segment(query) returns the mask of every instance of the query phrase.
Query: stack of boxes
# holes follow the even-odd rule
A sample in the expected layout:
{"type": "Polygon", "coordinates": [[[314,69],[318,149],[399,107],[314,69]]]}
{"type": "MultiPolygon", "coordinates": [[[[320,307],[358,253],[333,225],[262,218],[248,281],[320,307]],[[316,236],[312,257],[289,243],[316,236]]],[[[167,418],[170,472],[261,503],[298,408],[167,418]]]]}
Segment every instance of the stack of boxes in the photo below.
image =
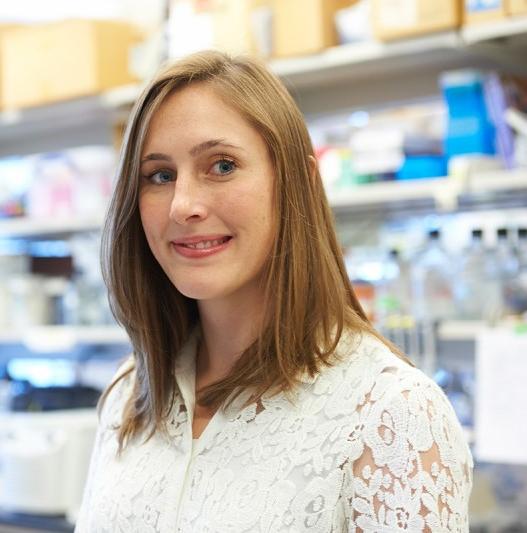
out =
{"type": "Polygon", "coordinates": [[[372,22],[374,35],[378,40],[389,41],[395,39],[420,35],[440,31],[455,30],[464,25],[478,24],[506,18],[512,16],[527,15],[527,0],[444,0],[440,1],[432,0],[371,0],[372,8],[372,22]]]}
{"type": "MultiPolygon", "coordinates": [[[[185,33],[193,19],[197,27],[210,28],[211,38],[205,41],[208,45],[235,52],[248,51],[279,58],[317,53],[342,42],[356,40],[353,36],[348,38],[349,33],[360,34],[358,38],[366,38],[372,34],[376,40],[384,41],[417,36],[429,33],[459,29],[463,25],[499,17],[527,14],[527,0],[391,0],[171,0],[172,12],[177,13],[172,22],[174,35],[185,33]],[[365,24],[371,26],[371,31],[356,28],[365,24]],[[262,46],[262,40],[271,42],[271,46],[262,46]],[[236,31],[228,31],[235,26],[236,31]],[[364,13],[369,13],[365,20],[364,13]]],[[[196,39],[196,46],[204,44],[203,36],[190,35],[190,39],[196,39]]]]}
{"type": "MultiPolygon", "coordinates": [[[[315,54],[349,39],[343,25],[352,26],[370,26],[356,38],[365,40],[372,34],[376,40],[387,41],[460,28],[464,24],[472,24],[512,16],[527,14],[527,0],[360,0],[171,0],[168,33],[174,40],[171,57],[192,51],[192,40],[197,48],[214,47],[236,53],[246,52],[279,58],[315,54]],[[177,36],[184,37],[183,47],[178,54],[177,36]],[[340,25],[337,33],[336,19],[340,25]]],[[[70,20],[48,24],[16,27],[0,26],[0,110],[13,109],[49,104],[57,101],[99,93],[112,87],[137,81],[129,66],[131,51],[140,39],[137,30],[125,23],[97,20],[70,20]]]]}

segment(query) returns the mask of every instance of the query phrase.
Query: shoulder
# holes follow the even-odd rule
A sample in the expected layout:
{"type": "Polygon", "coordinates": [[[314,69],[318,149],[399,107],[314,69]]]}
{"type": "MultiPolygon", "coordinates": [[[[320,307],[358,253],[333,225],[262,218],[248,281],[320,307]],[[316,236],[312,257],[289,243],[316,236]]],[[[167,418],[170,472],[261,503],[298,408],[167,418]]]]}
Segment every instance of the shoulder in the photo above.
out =
{"type": "Polygon", "coordinates": [[[460,425],[446,396],[433,380],[395,355],[381,340],[368,334],[362,334],[351,343],[343,339],[341,357],[334,370],[340,369],[340,378],[333,382],[334,389],[332,408],[346,411],[341,419],[346,437],[343,444],[344,468],[346,475],[343,490],[347,501],[355,502],[349,516],[350,523],[356,524],[364,531],[397,530],[401,516],[417,531],[468,531],[467,509],[472,480],[472,458],[460,425]],[[338,390],[345,390],[346,394],[338,394],[338,390]],[[394,514],[396,508],[404,512],[394,514]]]}
{"type": "Polygon", "coordinates": [[[135,362],[133,354],[130,354],[119,366],[108,386],[104,392],[99,407],[99,425],[105,428],[115,429],[121,422],[124,407],[131,394],[135,380],[135,362]]]}
{"type": "MultiPolygon", "coordinates": [[[[340,370],[340,387],[350,390],[351,407],[359,413],[363,440],[380,462],[396,460],[399,454],[411,450],[425,452],[436,446],[443,458],[451,457],[453,461],[465,456],[467,464],[471,462],[465,437],[450,402],[440,387],[422,371],[410,365],[396,355],[379,339],[369,334],[362,334],[357,338],[343,337],[340,348],[342,357],[337,366],[340,370]]],[[[397,465],[391,464],[391,468],[397,469],[397,465]]]]}
{"type": "Polygon", "coordinates": [[[364,425],[365,436],[370,430],[372,435],[389,419],[394,419],[393,429],[399,432],[415,432],[420,427],[439,435],[443,431],[449,431],[456,445],[465,447],[465,440],[460,426],[451,404],[442,390],[432,379],[419,369],[412,366],[392,352],[388,346],[371,334],[362,332],[357,334],[346,332],[341,338],[336,352],[337,362],[331,367],[324,369],[314,382],[313,393],[328,395],[328,402],[340,404],[339,410],[354,413],[360,412],[360,417],[364,425]]]}
{"type": "Polygon", "coordinates": [[[445,395],[432,379],[419,369],[414,367],[391,351],[389,347],[376,337],[367,332],[353,333],[345,332],[340,341],[336,353],[337,362],[334,366],[338,375],[348,383],[352,382],[361,383],[363,389],[367,390],[370,402],[377,401],[384,397],[389,397],[400,394],[428,390],[440,400],[446,399],[445,395]]]}

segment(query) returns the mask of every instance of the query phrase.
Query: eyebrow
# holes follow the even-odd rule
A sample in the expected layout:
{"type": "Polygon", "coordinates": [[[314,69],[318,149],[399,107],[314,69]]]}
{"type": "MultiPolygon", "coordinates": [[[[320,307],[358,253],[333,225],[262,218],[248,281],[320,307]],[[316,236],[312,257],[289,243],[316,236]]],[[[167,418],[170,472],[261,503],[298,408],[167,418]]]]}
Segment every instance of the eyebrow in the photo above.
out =
{"type": "MultiPolygon", "coordinates": [[[[217,146],[219,146],[241,150],[243,150],[241,147],[228,143],[223,139],[212,139],[203,142],[191,148],[188,153],[192,156],[195,157],[205,151],[217,146]]],[[[141,160],[141,164],[147,161],[154,160],[171,161],[172,159],[169,155],[161,153],[150,153],[141,160]]]]}

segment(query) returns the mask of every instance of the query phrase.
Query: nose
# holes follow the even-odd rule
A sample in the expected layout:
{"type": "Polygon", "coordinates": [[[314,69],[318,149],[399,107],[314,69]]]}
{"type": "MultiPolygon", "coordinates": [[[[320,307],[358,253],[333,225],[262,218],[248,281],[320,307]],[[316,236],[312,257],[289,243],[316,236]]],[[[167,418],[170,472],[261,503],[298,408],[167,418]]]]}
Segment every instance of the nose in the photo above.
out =
{"type": "Polygon", "coordinates": [[[202,192],[199,186],[191,176],[186,176],[178,175],[174,184],[173,195],[170,206],[170,211],[169,215],[170,219],[179,224],[185,224],[196,221],[203,220],[207,215],[207,209],[206,209],[202,192]]]}

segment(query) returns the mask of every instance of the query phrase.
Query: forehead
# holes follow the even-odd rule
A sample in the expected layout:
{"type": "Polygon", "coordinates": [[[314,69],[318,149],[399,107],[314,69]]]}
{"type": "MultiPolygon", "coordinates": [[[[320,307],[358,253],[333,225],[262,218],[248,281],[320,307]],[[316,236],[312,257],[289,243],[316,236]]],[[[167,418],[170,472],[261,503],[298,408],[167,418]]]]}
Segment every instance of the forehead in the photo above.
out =
{"type": "Polygon", "coordinates": [[[238,142],[249,139],[254,141],[256,137],[260,137],[257,131],[240,113],[234,106],[226,102],[212,86],[201,83],[177,90],[167,96],[154,113],[150,122],[145,143],[145,147],[149,144],[168,137],[173,141],[178,140],[184,140],[190,137],[224,137],[228,135],[231,140],[238,140],[238,142]]]}

